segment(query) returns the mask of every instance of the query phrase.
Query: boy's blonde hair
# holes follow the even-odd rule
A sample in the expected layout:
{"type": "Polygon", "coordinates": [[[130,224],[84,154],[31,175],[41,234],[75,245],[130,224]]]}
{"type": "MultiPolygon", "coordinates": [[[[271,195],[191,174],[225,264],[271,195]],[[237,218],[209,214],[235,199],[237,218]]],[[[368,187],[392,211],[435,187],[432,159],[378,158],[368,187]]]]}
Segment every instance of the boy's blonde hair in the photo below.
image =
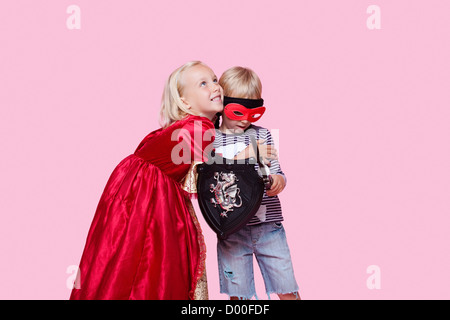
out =
{"type": "Polygon", "coordinates": [[[200,61],[191,61],[186,63],[182,66],[173,71],[166,82],[162,98],[160,113],[160,125],[164,128],[168,127],[176,121],[180,120],[184,118],[189,114],[196,115],[186,107],[181,98],[183,92],[184,86],[183,88],[182,77],[183,73],[188,69],[194,66],[201,64],[207,66],[200,61]]]}
{"type": "Polygon", "coordinates": [[[262,85],[260,80],[257,74],[251,69],[238,66],[229,69],[224,72],[220,78],[219,81],[220,86],[223,88],[224,94],[226,96],[237,98],[252,99],[261,99],[262,93],[262,85]]]}

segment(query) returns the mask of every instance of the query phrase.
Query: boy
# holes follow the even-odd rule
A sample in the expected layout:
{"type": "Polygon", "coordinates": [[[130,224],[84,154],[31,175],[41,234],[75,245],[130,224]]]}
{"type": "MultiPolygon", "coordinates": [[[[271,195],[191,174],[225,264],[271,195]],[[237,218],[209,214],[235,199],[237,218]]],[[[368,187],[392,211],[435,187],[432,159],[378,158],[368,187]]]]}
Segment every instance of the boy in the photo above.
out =
{"type": "Polygon", "coordinates": [[[261,96],[262,87],[259,77],[250,68],[234,67],[224,72],[219,81],[224,91],[224,104],[223,119],[214,141],[215,152],[225,158],[236,159],[254,155],[250,137],[254,136],[260,144],[260,150],[267,155],[265,161],[270,161],[270,170],[273,181],[271,189],[264,194],[259,210],[246,226],[224,240],[218,239],[217,249],[220,284],[220,292],[230,295],[230,299],[250,299],[256,295],[253,271],[253,253],[257,260],[263,276],[267,294],[277,293],[280,299],[300,299],[298,292],[298,286],[295,279],[289,250],[284,229],[281,222],[283,220],[280,202],[277,194],[281,192],[287,183],[275,155],[270,130],[251,124],[260,119],[265,110],[261,96]]]}

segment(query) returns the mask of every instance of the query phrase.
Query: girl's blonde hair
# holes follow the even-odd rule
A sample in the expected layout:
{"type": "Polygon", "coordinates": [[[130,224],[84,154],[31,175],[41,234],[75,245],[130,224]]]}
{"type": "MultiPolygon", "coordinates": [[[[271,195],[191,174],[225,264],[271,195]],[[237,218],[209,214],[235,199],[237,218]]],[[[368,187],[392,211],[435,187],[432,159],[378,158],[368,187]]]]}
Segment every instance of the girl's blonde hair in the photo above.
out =
{"type": "Polygon", "coordinates": [[[185,71],[190,68],[197,65],[206,65],[200,61],[191,61],[186,63],[182,66],[173,71],[166,82],[162,98],[160,113],[160,125],[164,128],[168,127],[176,121],[180,120],[184,118],[188,115],[194,115],[194,113],[185,107],[185,105],[181,99],[181,97],[183,94],[183,89],[182,76],[185,71]]]}
{"type": "Polygon", "coordinates": [[[257,74],[251,69],[238,66],[229,69],[224,72],[220,78],[219,83],[223,89],[225,97],[226,96],[237,98],[252,99],[261,99],[262,93],[262,85],[260,80],[257,74]]]}

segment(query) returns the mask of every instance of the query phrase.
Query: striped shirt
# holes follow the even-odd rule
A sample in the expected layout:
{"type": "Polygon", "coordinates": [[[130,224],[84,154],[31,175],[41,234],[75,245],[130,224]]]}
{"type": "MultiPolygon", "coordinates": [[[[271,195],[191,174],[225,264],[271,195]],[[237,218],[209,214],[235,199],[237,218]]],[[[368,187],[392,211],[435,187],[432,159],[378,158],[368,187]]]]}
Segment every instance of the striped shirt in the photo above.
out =
{"type": "MultiPolygon", "coordinates": [[[[215,149],[215,153],[221,155],[225,158],[232,159],[251,144],[250,136],[254,136],[258,140],[262,139],[266,142],[263,144],[274,145],[269,129],[253,125],[251,125],[241,134],[226,134],[216,129],[215,141],[213,145],[215,149]]],[[[253,218],[249,221],[248,225],[253,225],[265,222],[276,222],[283,221],[281,206],[278,196],[268,197],[265,192],[259,209],[253,218]]],[[[271,164],[269,168],[271,174],[275,174],[282,175],[286,179],[282,171],[278,160],[270,160],[271,164]]],[[[256,164],[256,169],[258,169],[258,164],[256,164]]]]}

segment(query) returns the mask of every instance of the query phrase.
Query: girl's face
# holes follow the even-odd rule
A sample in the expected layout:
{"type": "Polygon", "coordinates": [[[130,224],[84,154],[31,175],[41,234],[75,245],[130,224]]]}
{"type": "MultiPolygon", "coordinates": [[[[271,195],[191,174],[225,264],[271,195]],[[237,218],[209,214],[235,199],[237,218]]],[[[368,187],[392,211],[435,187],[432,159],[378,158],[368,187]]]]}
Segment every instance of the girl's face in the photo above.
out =
{"type": "Polygon", "coordinates": [[[204,116],[212,120],[218,112],[222,112],[223,108],[223,91],[221,87],[218,83],[217,77],[211,69],[205,65],[199,64],[187,69],[183,74],[183,80],[182,78],[183,87],[181,99],[185,104],[188,109],[201,116],[204,116]]]}

